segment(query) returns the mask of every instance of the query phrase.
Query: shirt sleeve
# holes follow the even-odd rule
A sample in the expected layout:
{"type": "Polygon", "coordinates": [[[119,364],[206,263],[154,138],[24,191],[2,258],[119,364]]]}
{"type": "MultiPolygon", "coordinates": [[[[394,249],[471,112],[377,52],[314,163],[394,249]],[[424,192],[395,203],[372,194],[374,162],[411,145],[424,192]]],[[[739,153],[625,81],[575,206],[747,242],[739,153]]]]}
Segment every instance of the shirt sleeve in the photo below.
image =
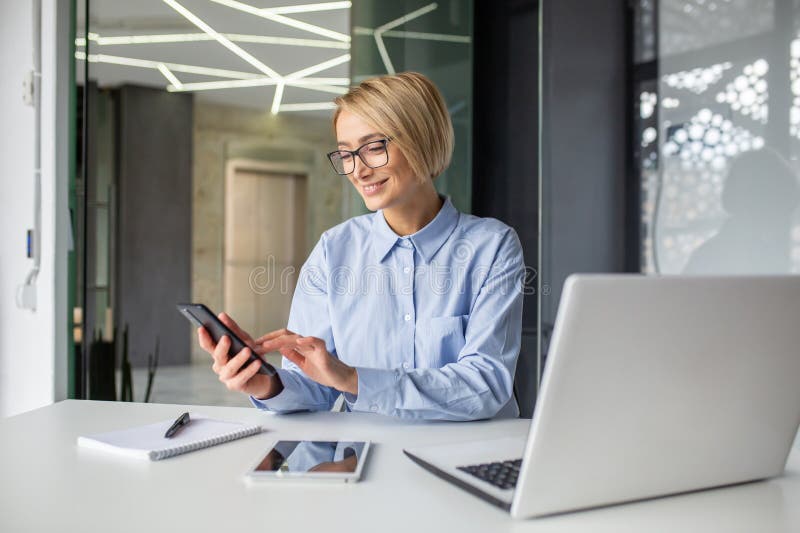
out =
{"type": "MultiPolygon", "coordinates": [[[[325,341],[326,349],[336,357],[327,297],[327,266],[325,250],[325,235],[324,233],[301,270],[293,297],[287,328],[300,335],[317,337],[325,341]]],[[[340,393],[335,389],[318,384],[306,376],[299,367],[287,359],[282,358],[282,368],[277,370],[284,389],[277,395],[265,401],[250,396],[251,403],[259,409],[282,413],[308,410],[313,411],[330,410],[340,393]]]]}
{"type": "Polygon", "coordinates": [[[402,369],[383,369],[358,367],[358,395],[344,394],[350,410],[375,412],[402,418],[413,418],[455,420],[474,420],[494,417],[509,401],[513,392],[513,378],[521,342],[524,264],[522,249],[515,231],[510,227],[502,242],[472,307],[465,330],[465,343],[456,361],[440,368],[402,369]]]}

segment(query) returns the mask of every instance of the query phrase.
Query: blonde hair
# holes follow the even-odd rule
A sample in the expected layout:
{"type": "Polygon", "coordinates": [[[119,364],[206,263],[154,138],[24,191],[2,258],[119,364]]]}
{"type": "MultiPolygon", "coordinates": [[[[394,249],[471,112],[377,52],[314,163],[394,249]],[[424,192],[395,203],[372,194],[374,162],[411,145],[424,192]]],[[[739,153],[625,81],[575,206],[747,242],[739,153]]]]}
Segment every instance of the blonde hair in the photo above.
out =
{"type": "Polygon", "coordinates": [[[333,101],[337,107],[333,117],[334,130],[341,111],[353,113],[392,139],[408,161],[414,174],[423,179],[427,177],[434,178],[441,174],[450,164],[454,145],[454,134],[451,120],[441,93],[427,77],[415,72],[405,72],[394,75],[387,75],[368,79],[333,101]]]}

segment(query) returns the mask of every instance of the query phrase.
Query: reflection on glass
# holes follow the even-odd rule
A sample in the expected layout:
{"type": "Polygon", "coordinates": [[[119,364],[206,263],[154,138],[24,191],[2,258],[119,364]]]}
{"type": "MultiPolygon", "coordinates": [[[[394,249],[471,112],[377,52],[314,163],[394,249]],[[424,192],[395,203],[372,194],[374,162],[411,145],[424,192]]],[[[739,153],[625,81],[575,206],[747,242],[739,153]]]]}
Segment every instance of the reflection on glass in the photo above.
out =
{"type": "Polygon", "coordinates": [[[771,274],[785,273],[791,270],[790,249],[791,245],[789,228],[792,214],[800,202],[800,192],[795,174],[779,154],[770,149],[760,149],[743,154],[733,161],[721,195],[721,206],[727,215],[716,233],[692,251],[683,273],[694,274],[744,274],[748,273],[771,274]]]}
{"type": "Polygon", "coordinates": [[[323,441],[279,441],[267,454],[255,469],[256,471],[265,472],[269,471],[287,473],[294,472],[322,472],[351,473],[356,471],[359,459],[363,454],[365,442],[323,441]]]}
{"type": "Polygon", "coordinates": [[[656,4],[658,11],[657,17],[659,25],[658,54],[664,56],[706,49],[726,43],[770,31],[774,22],[775,0],[657,0],[642,0],[644,4],[656,4]]]}
{"type": "MultiPolygon", "coordinates": [[[[455,145],[451,166],[433,182],[439,191],[450,196],[455,206],[463,212],[471,212],[472,66],[473,0],[440,0],[436,2],[425,0],[402,0],[389,2],[382,0],[362,0],[352,4],[353,35],[352,44],[353,55],[352,74],[354,84],[371,77],[405,71],[417,71],[429,77],[442,92],[450,113],[455,135],[455,145]]],[[[365,212],[365,208],[355,189],[349,191],[350,213],[354,215],[365,212]]]]}
{"type": "Polygon", "coordinates": [[[656,31],[656,0],[642,0],[635,3],[633,7],[634,13],[634,36],[633,40],[634,52],[634,63],[640,63],[655,60],[656,52],[656,45],[655,39],[656,31]]]}
{"type": "MultiPolygon", "coordinates": [[[[348,217],[343,192],[351,186],[333,173],[325,156],[336,144],[331,125],[332,99],[346,92],[350,83],[350,3],[314,4],[277,21],[243,11],[243,3],[222,4],[201,0],[120,2],[113,0],[77,1],[74,79],[79,88],[78,142],[86,141],[86,154],[80,149],[77,160],[79,171],[72,192],[76,219],[74,265],[75,316],[86,332],[76,332],[84,362],[76,358],[80,376],[105,395],[96,399],[113,400],[121,394],[114,383],[100,384],[117,371],[124,351],[130,360],[134,399],[144,400],[158,344],[160,361],[153,379],[151,402],[249,406],[247,398],[228,392],[209,369],[210,357],[199,348],[194,331],[173,308],[177,301],[200,301],[216,311],[226,311],[256,337],[285,326],[297,272],[321,233],[348,217]]],[[[263,0],[259,8],[287,7],[280,0],[263,0]]]]}
{"type": "MultiPolygon", "coordinates": [[[[635,159],[641,182],[641,270],[650,273],[732,274],[800,272],[800,229],[797,164],[800,135],[800,37],[793,21],[800,18],[800,6],[789,2],[723,0],[719,1],[667,0],[655,3],[657,63],[636,66],[635,159]]],[[[640,0],[640,11],[654,6],[651,0],[640,0]]]]}

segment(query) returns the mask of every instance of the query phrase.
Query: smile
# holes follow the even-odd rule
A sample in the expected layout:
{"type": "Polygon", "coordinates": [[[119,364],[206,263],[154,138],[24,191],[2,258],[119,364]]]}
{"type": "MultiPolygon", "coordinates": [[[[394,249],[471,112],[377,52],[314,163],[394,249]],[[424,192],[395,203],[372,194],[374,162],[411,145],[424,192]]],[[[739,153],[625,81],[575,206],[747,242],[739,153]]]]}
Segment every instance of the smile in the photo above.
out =
{"type": "Polygon", "coordinates": [[[388,178],[379,182],[373,183],[362,187],[364,194],[369,195],[375,194],[381,190],[388,179],[388,178]]]}

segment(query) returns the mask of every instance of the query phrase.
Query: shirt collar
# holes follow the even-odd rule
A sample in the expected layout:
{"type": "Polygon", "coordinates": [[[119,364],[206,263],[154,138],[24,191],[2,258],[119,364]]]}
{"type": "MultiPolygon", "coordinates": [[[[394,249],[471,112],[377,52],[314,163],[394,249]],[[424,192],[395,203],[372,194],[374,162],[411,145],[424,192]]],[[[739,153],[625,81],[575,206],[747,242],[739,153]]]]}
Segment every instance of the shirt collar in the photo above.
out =
{"type": "MultiPolygon", "coordinates": [[[[450,197],[445,196],[443,205],[433,220],[417,232],[408,237],[425,262],[429,264],[435,254],[448,238],[457,225],[459,213],[452,204],[450,197]]],[[[381,263],[401,237],[392,230],[386,221],[382,209],[373,214],[372,241],[377,261],[381,263]]]]}

